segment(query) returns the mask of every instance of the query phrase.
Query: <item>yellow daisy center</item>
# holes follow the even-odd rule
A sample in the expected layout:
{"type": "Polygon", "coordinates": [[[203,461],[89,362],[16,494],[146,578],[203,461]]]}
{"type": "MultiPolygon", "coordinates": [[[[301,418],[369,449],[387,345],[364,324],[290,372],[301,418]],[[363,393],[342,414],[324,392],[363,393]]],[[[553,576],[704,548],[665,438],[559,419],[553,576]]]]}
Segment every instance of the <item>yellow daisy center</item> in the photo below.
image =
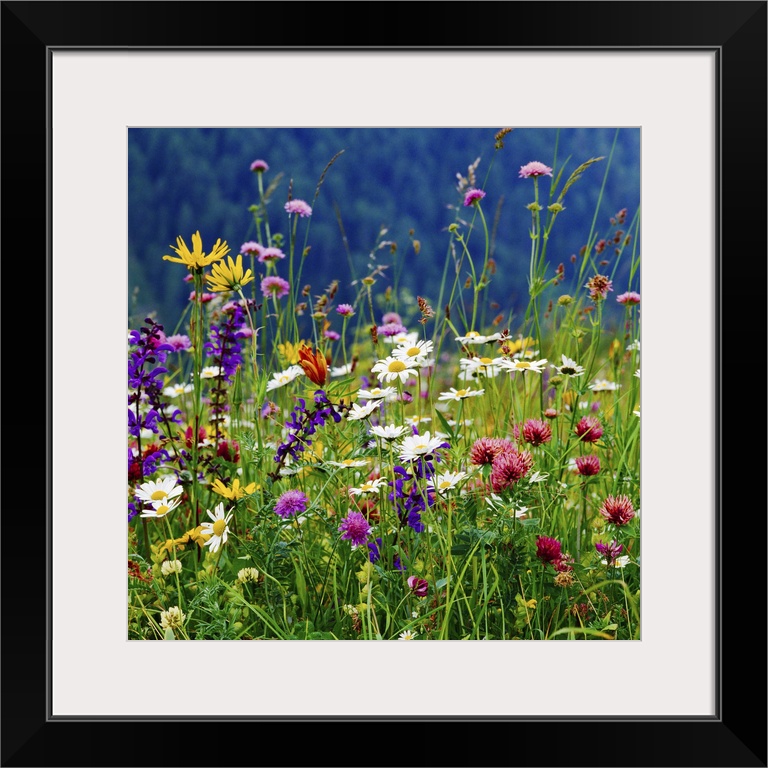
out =
{"type": "Polygon", "coordinates": [[[388,371],[394,373],[398,373],[406,370],[406,365],[401,361],[397,360],[391,362],[388,367],[388,371]]]}
{"type": "Polygon", "coordinates": [[[156,510],[156,515],[159,517],[165,515],[169,510],[169,506],[165,505],[160,505],[156,510]]]}
{"type": "Polygon", "coordinates": [[[224,519],[219,519],[214,522],[213,527],[213,534],[220,537],[224,532],[226,527],[226,523],[224,519]]]}
{"type": "Polygon", "coordinates": [[[523,361],[517,361],[516,366],[516,367],[520,368],[527,369],[531,367],[530,363],[523,361]]]}
{"type": "Polygon", "coordinates": [[[480,357],[480,362],[484,365],[489,365],[492,363],[492,359],[487,357],[482,357],[481,359],[480,357]]]}
{"type": "Polygon", "coordinates": [[[462,398],[466,396],[469,390],[465,389],[461,389],[456,391],[456,396],[462,398]]]}
{"type": "Polygon", "coordinates": [[[417,346],[413,346],[415,347],[412,347],[407,350],[407,354],[409,357],[413,357],[418,356],[421,354],[421,349],[417,346]]]}
{"type": "Polygon", "coordinates": [[[443,480],[442,482],[441,480],[439,487],[441,490],[450,488],[453,484],[451,482],[447,480],[443,480]]]}
{"type": "Polygon", "coordinates": [[[468,338],[476,337],[480,335],[478,332],[474,331],[469,331],[466,335],[467,339],[468,338]]]}
{"type": "Polygon", "coordinates": [[[356,464],[356,460],[350,459],[346,459],[342,461],[342,464],[346,466],[350,466],[356,464]]]}
{"type": "Polygon", "coordinates": [[[152,493],[150,498],[154,501],[161,500],[167,497],[167,491],[160,489],[152,493]]]}
{"type": "Polygon", "coordinates": [[[427,444],[418,444],[414,446],[413,450],[415,451],[413,452],[425,452],[428,448],[427,444]]]}

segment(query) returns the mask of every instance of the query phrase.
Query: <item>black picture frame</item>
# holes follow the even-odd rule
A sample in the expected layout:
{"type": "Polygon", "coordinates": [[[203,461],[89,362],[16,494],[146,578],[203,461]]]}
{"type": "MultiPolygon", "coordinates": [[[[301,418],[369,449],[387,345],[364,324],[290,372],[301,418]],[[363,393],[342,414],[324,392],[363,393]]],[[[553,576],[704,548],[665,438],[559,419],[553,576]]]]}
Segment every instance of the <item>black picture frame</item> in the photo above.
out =
{"type": "MultiPolygon", "coordinates": [[[[349,45],[338,4],[294,2],[295,14],[285,2],[2,2],[3,197],[6,286],[27,298],[21,306],[43,326],[33,347],[18,338],[31,326],[15,311],[5,318],[12,374],[4,380],[13,411],[28,397],[23,355],[38,355],[46,338],[45,455],[12,427],[5,428],[6,453],[20,462],[9,475],[2,553],[2,766],[257,765],[323,765],[766,766],[766,528],[763,450],[764,434],[754,421],[764,413],[764,354],[751,344],[765,322],[766,268],[766,51],[768,2],[691,2],[512,2],[356,4],[352,17],[377,19],[364,25],[372,39],[349,45]],[[719,292],[717,370],[718,561],[717,572],[717,715],[711,718],[431,718],[393,717],[216,719],[203,731],[201,722],[179,718],[70,720],[50,717],[50,575],[39,554],[46,540],[48,564],[52,555],[47,533],[51,508],[51,320],[40,310],[40,280],[28,265],[45,250],[47,275],[51,275],[49,58],[56,47],[85,49],[254,47],[258,47],[364,49],[560,48],[713,50],[719,63],[719,219],[716,237],[719,292]],[[46,469],[45,502],[12,489],[18,473],[39,475],[44,461],[46,469]],[[469,35],[462,17],[477,20],[469,35]],[[23,515],[22,537],[15,521],[23,515]]],[[[596,668],[590,691],[573,691],[574,696],[612,697],[622,690],[612,671],[596,668]]],[[[696,570],[681,545],[680,578],[696,589],[696,570]]],[[[695,621],[681,604],[678,632],[695,631],[695,621]]],[[[169,692],[170,682],[147,690],[148,698],[169,692]]],[[[561,695],[570,696],[568,672],[564,669],[561,695]]],[[[84,601],[84,623],[95,608],[84,601]]],[[[48,278],[45,299],[49,308],[52,297],[48,278]]]]}

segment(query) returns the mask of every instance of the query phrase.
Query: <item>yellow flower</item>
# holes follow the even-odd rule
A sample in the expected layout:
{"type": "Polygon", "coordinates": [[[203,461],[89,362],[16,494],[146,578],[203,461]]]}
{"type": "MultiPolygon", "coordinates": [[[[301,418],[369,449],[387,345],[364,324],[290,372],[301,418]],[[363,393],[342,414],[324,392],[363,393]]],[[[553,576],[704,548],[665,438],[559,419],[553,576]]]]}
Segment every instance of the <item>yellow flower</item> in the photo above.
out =
{"type": "Polygon", "coordinates": [[[294,364],[298,364],[299,359],[298,350],[303,346],[309,345],[310,342],[301,340],[295,345],[288,341],[277,345],[278,351],[281,357],[281,359],[292,365],[294,364]]]}
{"type": "Polygon", "coordinates": [[[223,261],[213,264],[212,269],[212,274],[207,277],[209,290],[215,292],[230,291],[236,291],[255,279],[250,269],[243,271],[242,260],[242,255],[238,255],[235,262],[231,256],[227,256],[228,266],[223,261]]]}
{"type": "Polygon", "coordinates": [[[228,499],[236,501],[242,498],[246,495],[252,494],[256,489],[256,483],[254,482],[245,487],[241,487],[240,481],[237,477],[233,480],[231,488],[227,488],[218,477],[212,484],[211,489],[218,494],[223,496],[228,499]]]}
{"type": "Polygon", "coordinates": [[[174,547],[178,550],[183,550],[185,545],[190,542],[196,542],[201,549],[204,546],[206,541],[210,538],[210,534],[204,533],[201,525],[188,531],[181,537],[175,540],[169,539],[159,548],[158,553],[162,554],[166,549],[169,553],[173,551],[174,547]]]}
{"type": "Polygon", "coordinates": [[[171,246],[178,256],[176,257],[164,255],[162,259],[186,265],[189,270],[197,269],[201,269],[214,262],[221,260],[230,250],[226,242],[219,239],[218,238],[210,253],[206,255],[202,250],[202,239],[198,230],[192,237],[193,249],[191,253],[181,235],[177,237],[177,247],[171,246]]]}

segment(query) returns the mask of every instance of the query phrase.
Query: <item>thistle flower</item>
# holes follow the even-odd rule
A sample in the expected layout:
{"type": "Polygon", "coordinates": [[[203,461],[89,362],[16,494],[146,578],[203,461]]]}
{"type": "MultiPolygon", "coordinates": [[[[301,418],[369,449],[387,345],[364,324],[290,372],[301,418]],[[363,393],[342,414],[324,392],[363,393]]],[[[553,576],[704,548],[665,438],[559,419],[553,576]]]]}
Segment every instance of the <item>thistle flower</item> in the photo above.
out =
{"type": "Polygon", "coordinates": [[[605,500],[600,508],[599,513],[609,522],[617,526],[626,525],[636,514],[631,501],[626,495],[615,496],[609,495],[605,500]]]}
{"type": "Polygon", "coordinates": [[[350,541],[353,549],[366,543],[368,535],[372,532],[372,527],[363,515],[359,512],[353,511],[348,514],[341,522],[338,529],[342,534],[341,539],[350,541]]]}
{"type": "Polygon", "coordinates": [[[261,290],[263,295],[268,298],[273,295],[276,298],[280,298],[287,295],[290,291],[290,285],[286,280],[278,276],[267,276],[261,282],[261,290]]]}
{"type": "Polygon", "coordinates": [[[310,217],[312,214],[312,208],[304,201],[300,199],[294,199],[287,202],[284,207],[285,211],[290,214],[296,214],[300,217],[310,217]]]}
{"type": "Polygon", "coordinates": [[[538,161],[532,161],[521,167],[519,173],[519,178],[534,178],[546,175],[552,177],[552,168],[538,161]]]}
{"type": "Polygon", "coordinates": [[[274,510],[275,514],[285,519],[305,512],[309,503],[309,499],[303,492],[296,490],[290,490],[283,493],[278,499],[275,505],[274,510]]]}
{"type": "Polygon", "coordinates": [[[234,261],[231,256],[227,257],[227,265],[223,261],[213,264],[211,274],[207,278],[209,290],[214,292],[231,291],[237,291],[255,279],[250,268],[244,272],[242,264],[242,255],[240,253],[234,261]]]}
{"type": "Polygon", "coordinates": [[[309,347],[303,345],[298,349],[299,364],[307,377],[316,385],[322,387],[328,376],[328,365],[324,354],[317,349],[313,352],[309,347]]]}
{"type": "Polygon", "coordinates": [[[598,417],[585,416],[580,419],[575,428],[575,433],[579,439],[585,442],[595,442],[599,441],[603,434],[603,428],[598,417]]]}
{"type": "Polygon", "coordinates": [[[177,236],[177,247],[170,246],[177,256],[164,255],[163,260],[184,264],[191,271],[196,269],[200,270],[214,262],[219,261],[230,251],[226,241],[217,240],[209,254],[205,254],[202,249],[202,239],[198,230],[192,237],[193,248],[191,252],[182,237],[177,236]]]}
{"type": "Polygon", "coordinates": [[[349,304],[339,304],[336,308],[336,312],[340,315],[346,317],[350,317],[355,314],[354,307],[349,304]]]}

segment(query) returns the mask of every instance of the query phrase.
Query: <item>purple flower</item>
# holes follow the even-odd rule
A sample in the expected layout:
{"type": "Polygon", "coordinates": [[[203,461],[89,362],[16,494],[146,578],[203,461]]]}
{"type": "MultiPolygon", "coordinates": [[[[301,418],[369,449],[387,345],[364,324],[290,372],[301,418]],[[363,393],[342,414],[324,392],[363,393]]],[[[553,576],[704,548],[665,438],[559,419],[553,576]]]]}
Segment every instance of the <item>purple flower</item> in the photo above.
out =
{"type": "Polygon", "coordinates": [[[558,540],[553,538],[539,535],[536,541],[537,550],[536,555],[544,564],[559,562],[562,557],[562,545],[558,540]]]}
{"type": "Polygon", "coordinates": [[[600,470],[600,461],[598,456],[590,454],[590,455],[575,457],[575,463],[576,469],[579,475],[586,476],[594,476],[598,474],[600,470]]]}
{"type": "Polygon", "coordinates": [[[355,314],[353,306],[349,304],[339,304],[336,309],[336,312],[340,315],[347,317],[349,317],[355,314]]]}
{"type": "Polygon", "coordinates": [[[391,311],[384,314],[382,318],[382,323],[384,324],[393,323],[402,324],[402,318],[397,312],[391,311]]]}
{"type": "Polygon", "coordinates": [[[262,245],[257,242],[253,241],[249,241],[242,244],[240,248],[240,253],[247,255],[260,255],[264,249],[262,245]]]}
{"type": "Polygon", "coordinates": [[[252,162],[249,169],[253,172],[257,172],[261,173],[269,170],[268,164],[262,159],[257,159],[252,162]]]}
{"type": "MultiPolygon", "coordinates": [[[[369,556],[370,563],[379,561],[381,556],[380,549],[382,545],[382,539],[377,537],[374,541],[368,542],[369,556]]],[[[396,553],[393,558],[393,565],[396,570],[401,571],[407,570],[401,562],[399,557],[396,553]]]]}
{"type": "Polygon", "coordinates": [[[331,330],[326,330],[323,334],[324,337],[331,340],[336,341],[340,339],[340,335],[338,332],[331,330]]]}
{"type": "Polygon", "coordinates": [[[257,260],[262,263],[274,262],[285,258],[285,253],[280,248],[274,247],[266,247],[261,250],[257,260]]]}
{"type": "Polygon", "coordinates": [[[470,189],[465,195],[463,203],[464,207],[468,207],[472,205],[475,201],[479,201],[483,199],[486,195],[485,191],[478,189],[470,189]]]}
{"type": "Polygon", "coordinates": [[[290,288],[289,283],[283,278],[276,276],[271,276],[264,278],[261,282],[261,289],[264,296],[267,297],[274,296],[278,298],[288,295],[290,288]]]}
{"type": "Polygon", "coordinates": [[[360,512],[352,511],[342,521],[338,529],[342,534],[341,539],[350,541],[353,547],[357,547],[366,543],[367,537],[372,532],[372,527],[364,516],[360,512]]]}
{"type": "Polygon", "coordinates": [[[294,199],[287,202],[284,207],[285,211],[290,214],[295,213],[301,217],[309,217],[312,213],[312,209],[305,201],[298,199],[294,199]]]}
{"type": "Polygon", "coordinates": [[[309,501],[308,497],[302,492],[297,490],[290,490],[283,493],[278,499],[275,505],[274,510],[277,515],[285,519],[286,518],[297,515],[306,511],[309,501]]]}
{"type": "Polygon", "coordinates": [[[408,586],[416,597],[425,597],[428,592],[428,582],[425,580],[416,576],[412,576],[407,579],[408,586]]]}
{"type": "Polygon", "coordinates": [[[613,565],[623,550],[623,545],[614,540],[609,544],[604,544],[598,541],[595,545],[597,551],[606,558],[608,565],[613,565]]]}
{"type": "Polygon", "coordinates": [[[407,328],[398,322],[387,322],[377,328],[378,335],[390,337],[407,332],[407,328]]]}
{"type": "Polygon", "coordinates": [[[636,292],[630,291],[617,296],[616,301],[621,304],[630,305],[638,304],[640,301],[640,294],[636,292]]]}
{"type": "Polygon", "coordinates": [[[188,336],[181,334],[178,334],[167,337],[166,342],[172,346],[175,351],[185,351],[191,349],[191,342],[188,336]]]}

